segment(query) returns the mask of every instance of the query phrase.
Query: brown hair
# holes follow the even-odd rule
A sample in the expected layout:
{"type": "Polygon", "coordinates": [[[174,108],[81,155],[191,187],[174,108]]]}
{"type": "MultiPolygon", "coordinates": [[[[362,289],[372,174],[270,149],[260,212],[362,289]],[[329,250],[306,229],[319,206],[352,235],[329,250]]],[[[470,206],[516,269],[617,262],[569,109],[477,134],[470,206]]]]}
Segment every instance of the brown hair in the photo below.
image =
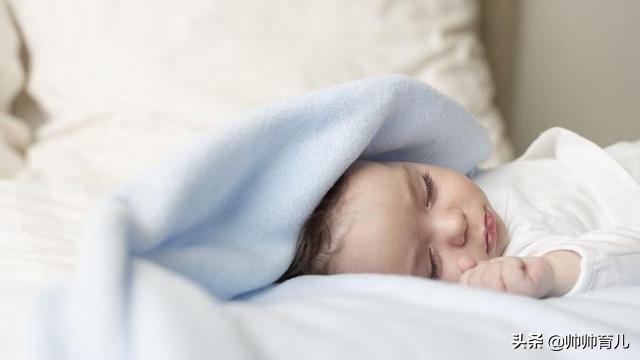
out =
{"type": "Polygon", "coordinates": [[[297,239],[295,252],[293,260],[286,272],[275,283],[280,283],[292,278],[303,275],[327,275],[330,270],[330,264],[331,256],[340,249],[338,247],[333,251],[329,251],[332,242],[338,239],[332,239],[332,229],[334,224],[336,208],[338,201],[346,186],[346,171],[325,195],[319,204],[307,219],[303,225],[297,239]]]}

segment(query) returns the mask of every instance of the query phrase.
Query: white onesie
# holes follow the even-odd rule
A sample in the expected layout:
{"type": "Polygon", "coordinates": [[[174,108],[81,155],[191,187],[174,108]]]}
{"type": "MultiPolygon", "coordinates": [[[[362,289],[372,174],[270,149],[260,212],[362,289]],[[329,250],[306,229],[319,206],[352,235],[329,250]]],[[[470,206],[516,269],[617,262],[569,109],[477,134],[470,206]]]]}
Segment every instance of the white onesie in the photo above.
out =
{"type": "Polygon", "coordinates": [[[576,284],[566,295],[609,286],[640,285],[640,143],[619,143],[604,150],[595,144],[571,131],[561,128],[551,128],[540,135],[520,158],[509,164],[477,173],[473,179],[486,193],[493,207],[505,221],[511,240],[503,256],[539,256],[551,251],[563,249],[572,250],[581,255],[581,271],[576,284]]]}

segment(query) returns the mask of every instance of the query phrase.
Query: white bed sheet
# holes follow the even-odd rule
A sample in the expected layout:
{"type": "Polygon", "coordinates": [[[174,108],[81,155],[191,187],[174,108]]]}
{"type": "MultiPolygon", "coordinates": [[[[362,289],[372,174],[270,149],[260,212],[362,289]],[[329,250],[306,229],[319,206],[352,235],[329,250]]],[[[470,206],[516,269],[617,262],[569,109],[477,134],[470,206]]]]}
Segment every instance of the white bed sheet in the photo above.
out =
{"type": "MultiPolygon", "coordinates": [[[[614,288],[584,293],[578,296],[540,300],[417,278],[388,275],[349,274],[328,277],[312,276],[296,279],[258,295],[249,300],[249,304],[228,303],[226,320],[234,329],[229,337],[242,335],[249,358],[286,359],[304,358],[315,359],[426,359],[433,358],[462,359],[547,358],[577,358],[638,359],[640,351],[640,287],[614,288]],[[630,345],[628,349],[604,350],[590,348],[553,351],[548,342],[555,335],[562,337],[574,335],[623,335],[630,345]],[[525,341],[534,333],[541,333],[544,340],[541,349],[513,349],[513,335],[522,333],[525,341]]],[[[223,347],[224,339],[217,339],[223,347]]]]}

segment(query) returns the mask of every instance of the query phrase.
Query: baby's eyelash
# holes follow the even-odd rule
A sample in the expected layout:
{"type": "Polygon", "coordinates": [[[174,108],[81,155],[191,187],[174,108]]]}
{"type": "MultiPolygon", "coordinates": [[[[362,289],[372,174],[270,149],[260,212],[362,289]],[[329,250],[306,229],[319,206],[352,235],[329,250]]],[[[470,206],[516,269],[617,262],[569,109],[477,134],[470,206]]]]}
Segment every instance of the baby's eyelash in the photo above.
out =
{"type": "Polygon", "coordinates": [[[429,250],[430,261],[431,260],[432,269],[430,278],[433,279],[437,279],[438,277],[438,271],[439,269],[435,260],[435,258],[432,247],[429,250]]]}
{"type": "Polygon", "coordinates": [[[433,180],[428,172],[423,175],[423,177],[427,190],[427,206],[428,208],[431,204],[433,200],[433,196],[434,186],[433,180]]]}

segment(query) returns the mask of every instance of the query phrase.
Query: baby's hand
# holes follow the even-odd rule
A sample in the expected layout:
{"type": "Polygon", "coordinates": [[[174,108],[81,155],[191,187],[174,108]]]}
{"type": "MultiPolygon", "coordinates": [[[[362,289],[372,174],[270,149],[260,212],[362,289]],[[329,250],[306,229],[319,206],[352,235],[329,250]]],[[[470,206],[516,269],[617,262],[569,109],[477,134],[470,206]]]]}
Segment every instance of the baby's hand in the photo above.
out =
{"type": "Polygon", "coordinates": [[[541,298],[550,295],[553,289],[555,278],[554,270],[548,260],[543,257],[498,257],[490,260],[480,262],[474,267],[463,272],[459,280],[461,284],[469,286],[482,287],[498,291],[541,298]]]}

